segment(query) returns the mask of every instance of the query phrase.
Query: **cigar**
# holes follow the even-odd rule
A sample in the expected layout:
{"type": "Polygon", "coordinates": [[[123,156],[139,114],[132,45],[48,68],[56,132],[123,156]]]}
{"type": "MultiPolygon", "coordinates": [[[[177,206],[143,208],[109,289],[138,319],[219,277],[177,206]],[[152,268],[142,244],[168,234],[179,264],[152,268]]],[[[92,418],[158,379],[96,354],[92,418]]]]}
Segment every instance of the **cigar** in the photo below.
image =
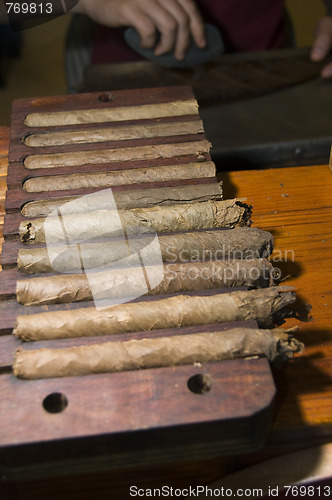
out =
{"type": "Polygon", "coordinates": [[[208,289],[240,286],[253,287],[267,287],[273,284],[273,265],[265,259],[213,261],[168,264],[157,266],[145,266],[143,274],[138,258],[135,267],[119,267],[112,269],[103,269],[98,272],[91,272],[87,274],[67,274],[18,280],[16,288],[17,302],[27,306],[32,306],[89,301],[97,301],[118,299],[146,295],[156,295],[208,289]],[[154,283],[159,283],[155,287],[154,283]]]}
{"type": "MultiPolygon", "coordinates": [[[[191,185],[180,185],[176,187],[167,187],[148,189],[139,189],[119,191],[112,193],[117,209],[127,209],[143,207],[148,207],[205,201],[212,199],[222,199],[222,193],[221,186],[216,182],[206,184],[206,183],[191,185]]],[[[46,216],[57,210],[66,211],[66,213],[83,213],[87,211],[87,200],[89,199],[90,211],[95,210],[101,210],[105,209],[105,202],[107,208],[110,195],[108,189],[93,194],[94,199],[93,206],[90,206],[92,195],[64,197],[46,199],[29,202],[24,205],[21,210],[21,214],[26,217],[39,217],[46,216]]]]}
{"type": "MultiPolygon", "coordinates": [[[[207,230],[166,235],[160,234],[158,238],[162,262],[191,262],[207,260],[240,259],[267,258],[273,252],[273,237],[271,233],[257,228],[238,227],[233,229],[215,230],[209,231],[207,230]]],[[[29,245],[27,248],[19,249],[17,264],[20,271],[24,273],[34,274],[49,273],[55,270],[49,257],[56,256],[57,262],[57,270],[68,273],[82,270],[82,262],[77,257],[77,245],[56,245],[50,248],[44,247],[37,247],[29,245]]],[[[80,243],[80,250],[84,258],[84,269],[90,269],[107,266],[120,259],[127,258],[141,250],[144,245],[150,244],[152,238],[148,236],[137,238],[132,238],[127,246],[122,240],[113,239],[104,242],[86,243],[80,243]]]]}
{"type": "Polygon", "coordinates": [[[47,243],[59,243],[83,242],[88,239],[107,238],[123,234],[123,228],[151,228],[159,233],[165,232],[184,231],[222,227],[250,226],[251,207],[236,199],[232,200],[219,200],[143,208],[137,208],[125,210],[98,210],[94,212],[62,215],[58,217],[39,218],[22,222],[19,227],[20,240],[24,242],[45,243],[45,223],[47,227],[47,243]],[[122,224],[119,229],[119,220],[122,224]]]}
{"type": "Polygon", "coordinates": [[[203,125],[201,120],[193,120],[189,121],[184,121],[168,123],[152,123],[136,125],[116,126],[105,128],[72,130],[68,130],[59,132],[45,132],[28,135],[23,141],[26,146],[33,147],[45,147],[60,146],[76,144],[85,144],[136,139],[140,139],[158,137],[165,137],[192,134],[200,134],[204,133],[203,125]]]}
{"type": "Polygon", "coordinates": [[[46,176],[30,178],[25,181],[22,188],[27,192],[41,192],[71,190],[86,188],[108,187],[120,185],[129,185],[141,183],[160,182],[173,181],[174,179],[181,180],[215,177],[215,166],[213,162],[206,161],[202,162],[174,165],[160,166],[145,168],[138,168],[95,172],[85,173],[74,173],[67,175],[46,176]]]}
{"type": "Polygon", "coordinates": [[[211,362],[252,357],[266,357],[271,363],[293,358],[294,353],[303,351],[304,346],[291,335],[286,334],[280,335],[270,330],[265,330],[242,328],[235,328],[230,330],[155,338],[149,338],[119,342],[110,342],[67,348],[24,350],[20,347],[16,353],[13,369],[15,376],[24,379],[39,379],[56,377],[77,376],[133,370],[211,362]]]}
{"type": "Polygon", "coordinates": [[[142,160],[155,160],[161,158],[174,158],[182,156],[195,156],[199,160],[204,160],[206,155],[209,153],[211,145],[207,140],[201,140],[199,141],[185,142],[181,143],[135,146],[123,148],[113,148],[55,153],[39,154],[33,154],[26,157],[24,161],[24,167],[30,170],[39,169],[51,169],[61,167],[72,167],[89,164],[102,164],[114,162],[122,162],[142,160]]]}
{"type": "Polygon", "coordinates": [[[198,115],[198,102],[194,99],[189,99],[164,103],[139,105],[138,106],[108,107],[96,109],[64,111],[47,113],[48,112],[32,113],[28,114],[23,123],[29,127],[48,127],[70,125],[78,125],[92,123],[114,122],[130,120],[150,119],[186,115],[198,115]]]}
{"type": "Polygon", "coordinates": [[[276,286],[257,290],[243,291],[205,296],[196,296],[180,295],[164,299],[122,304],[103,309],[97,309],[92,307],[61,311],[55,311],[29,315],[18,316],[13,332],[20,339],[24,341],[35,340],[49,340],[59,338],[69,338],[116,334],[139,331],[146,331],[225,322],[257,320],[258,324],[261,328],[271,328],[289,314],[286,306],[292,304],[296,299],[294,289],[290,287],[280,287],[276,286]]]}

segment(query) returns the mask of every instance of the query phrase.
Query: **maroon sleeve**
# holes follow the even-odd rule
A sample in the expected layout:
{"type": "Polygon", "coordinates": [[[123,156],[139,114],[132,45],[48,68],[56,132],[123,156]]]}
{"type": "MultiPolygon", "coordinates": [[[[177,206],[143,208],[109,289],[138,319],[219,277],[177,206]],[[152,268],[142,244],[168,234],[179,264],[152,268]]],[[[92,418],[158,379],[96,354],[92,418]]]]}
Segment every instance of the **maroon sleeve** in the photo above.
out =
{"type": "Polygon", "coordinates": [[[206,21],[216,25],[220,30],[226,45],[227,51],[256,51],[270,49],[282,48],[285,44],[284,19],[284,0],[197,0],[198,5],[206,21]]]}

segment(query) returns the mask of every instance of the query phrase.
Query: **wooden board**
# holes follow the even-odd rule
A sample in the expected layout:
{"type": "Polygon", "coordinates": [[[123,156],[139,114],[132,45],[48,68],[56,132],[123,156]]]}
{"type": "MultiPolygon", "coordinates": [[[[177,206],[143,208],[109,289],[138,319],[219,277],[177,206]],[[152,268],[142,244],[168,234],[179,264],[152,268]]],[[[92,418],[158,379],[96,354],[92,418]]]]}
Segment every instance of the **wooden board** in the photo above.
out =
{"type": "Polygon", "coordinates": [[[271,414],[269,410],[274,394],[274,384],[265,359],[250,361],[236,361],[198,366],[187,366],[92,376],[21,382],[8,373],[0,376],[1,392],[6,402],[1,412],[1,447],[0,454],[3,473],[10,477],[26,478],[59,475],[69,472],[141,464],[152,464],[172,458],[176,455],[179,460],[189,456],[200,457],[250,451],[262,445],[266,437],[271,414]],[[188,387],[188,383],[194,376],[199,383],[203,376],[213,381],[212,389],[206,394],[192,392],[188,387]],[[54,413],[44,409],[48,398],[57,404],[58,393],[64,396],[69,404],[64,410],[54,413]]]}
{"type": "MultiPolygon", "coordinates": [[[[24,308],[14,300],[15,284],[19,275],[17,269],[2,271],[1,291],[2,336],[0,342],[3,352],[0,358],[0,384],[7,404],[3,407],[0,457],[6,473],[13,477],[37,475],[62,474],[64,460],[71,470],[89,468],[93,458],[101,466],[118,466],[124,458],[128,464],[137,462],[139,453],[141,464],[168,460],[169,454],[174,453],[192,456],[210,456],[249,451],[262,445],[268,433],[275,390],[268,361],[261,359],[245,360],[226,363],[211,363],[201,366],[172,367],[109,375],[42,380],[33,382],[16,379],[11,373],[13,354],[19,342],[10,335],[17,314],[82,307],[76,304],[24,308]],[[212,381],[212,388],[205,395],[202,386],[206,377],[212,381]],[[48,399],[59,405],[56,414],[47,408],[48,399]],[[67,449],[69,445],[73,459],[68,460],[67,449]],[[195,390],[189,382],[193,376],[196,383],[195,390]],[[60,407],[65,397],[68,402],[68,407],[60,407]],[[106,454],[104,445],[99,443],[106,443],[111,452],[106,454]],[[142,453],[142,442],[147,445],[142,453]],[[125,410],[126,418],[120,417],[125,410]]],[[[17,240],[18,225],[24,218],[20,212],[22,206],[29,201],[86,194],[94,190],[76,190],[46,193],[26,193],[22,188],[25,178],[45,176],[45,169],[26,170],[25,161],[32,149],[23,144],[22,139],[33,132],[44,132],[50,128],[28,128],[24,122],[26,116],[34,112],[56,112],[96,108],[101,110],[108,106],[120,108],[189,100],[193,99],[191,89],[183,88],[151,89],[147,91],[121,91],[103,95],[95,94],[18,100],[13,108],[4,232],[5,244],[3,249],[5,265],[13,261],[21,244],[17,240]]],[[[141,160],[78,166],[75,172],[101,171],[108,169],[124,169],[168,164],[170,160],[162,158],[155,160],[141,160]]],[[[125,141],[128,148],[165,144],[194,143],[206,138],[201,132],[198,137],[190,135],[125,141]]],[[[135,189],[151,190],[163,186],[180,185],[194,190],[195,186],[219,186],[216,177],[134,185],[135,189]]],[[[123,145],[118,142],[78,146],[52,146],[36,150],[33,154],[53,154],[62,152],[99,150],[106,148],[120,149],[123,145]]],[[[197,332],[197,327],[150,332],[137,332],[120,336],[123,340],[127,339],[197,332]]],[[[211,160],[208,153],[199,158],[194,154],[172,157],[171,163],[185,165],[193,161],[211,160]]],[[[76,339],[68,342],[58,341],[52,342],[53,348],[90,343],[89,339],[76,339]]],[[[72,167],[66,166],[47,170],[47,176],[73,172],[72,167]]],[[[234,324],[204,325],[200,328],[207,331],[231,328],[234,324]]],[[[170,123],[185,119],[198,120],[198,114],[188,116],[172,117],[170,123]]],[[[192,293],[208,295],[227,291],[217,289],[192,293]]],[[[76,125],[54,127],[58,130],[77,129],[76,125]]],[[[128,190],[128,185],[114,187],[115,191],[128,190]]],[[[95,129],[95,124],[89,124],[77,128],[95,129]]],[[[143,297],[138,300],[154,300],[158,297],[143,297]]],[[[96,342],[104,342],[106,338],[99,338],[96,342]]],[[[257,326],[251,322],[245,326],[257,326]]]]}
{"type": "Polygon", "coordinates": [[[146,60],[122,63],[88,65],[85,76],[84,87],[84,92],[101,91],[108,89],[146,87],[164,85],[191,85],[200,104],[201,105],[215,105],[219,103],[228,103],[235,100],[242,100],[278,91],[304,82],[319,76],[323,63],[314,63],[309,59],[310,52],[308,48],[298,48],[294,49],[270,50],[266,51],[223,54],[202,68],[176,69],[170,69],[146,60]]]}

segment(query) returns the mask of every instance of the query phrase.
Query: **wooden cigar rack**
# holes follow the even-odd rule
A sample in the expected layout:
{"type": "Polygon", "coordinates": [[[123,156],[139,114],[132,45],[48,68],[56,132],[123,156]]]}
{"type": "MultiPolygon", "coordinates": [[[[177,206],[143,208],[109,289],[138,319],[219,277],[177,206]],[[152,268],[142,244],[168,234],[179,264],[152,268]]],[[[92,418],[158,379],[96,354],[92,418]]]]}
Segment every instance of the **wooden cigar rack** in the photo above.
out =
{"type": "MultiPolygon", "coordinates": [[[[65,112],[63,116],[77,110],[100,110],[147,106],[195,99],[189,86],[96,93],[17,100],[13,104],[3,249],[1,259],[3,270],[0,277],[1,345],[0,353],[2,408],[0,439],[0,465],[9,477],[25,477],[62,474],[69,469],[80,471],[196,458],[249,452],[262,446],[269,431],[272,406],[275,390],[268,361],[264,359],[240,360],[96,375],[38,380],[22,380],[15,377],[11,370],[16,348],[22,343],[11,334],[17,316],[51,310],[65,310],[94,305],[90,303],[61,304],[46,306],[24,306],[18,303],[15,296],[16,282],[23,274],[16,267],[18,250],[26,245],[19,240],[18,229],[20,222],[27,219],[21,214],[22,207],[31,201],[84,195],[102,189],[96,188],[30,193],[23,189],[25,179],[74,173],[73,166],[27,169],[25,163],[28,156],[79,151],[83,154],[91,150],[129,148],[140,146],[189,143],[205,140],[204,133],[172,135],[173,124],[199,121],[199,112],[187,115],[124,119],[120,121],[49,126],[27,126],[26,117],[34,113],[65,112]],[[169,133],[164,136],[58,146],[30,147],[25,144],[25,138],[33,134],[77,130],[93,131],[99,128],[123,128],[135,126],[138,130],[144,124],[169,124],[169,133]]],[[[97,337],[24,343],[24,349],[34,349],[45,346],[54,348],[139,338],[228,329],[233,325],[225,324],[97,337]]],[[[83,163],[74,168],[75,173],[131,169],[173,164],[184,165],[195,162],[211,160],[209,153],[198,156],[194,148],[192,153],[170,158],[140,159],[93,164],[83,163]]],[[[188,187],[194,192],[196,186],[205,185],[215,191],[219,186],[216,177],[198,178],[113,186],[114,193],[129,190],[143,189],[147,191],[159,188],[177,186],[188,187]]],[[[205,295],[224,293],[224,289],[190,292],[205,295]]],[[[162,296],[151,296],[135,299],[139,301],[151,301],[162,296]]],[[[257,326],[256,322],[247,322],[240,325],[257,326]]]]}

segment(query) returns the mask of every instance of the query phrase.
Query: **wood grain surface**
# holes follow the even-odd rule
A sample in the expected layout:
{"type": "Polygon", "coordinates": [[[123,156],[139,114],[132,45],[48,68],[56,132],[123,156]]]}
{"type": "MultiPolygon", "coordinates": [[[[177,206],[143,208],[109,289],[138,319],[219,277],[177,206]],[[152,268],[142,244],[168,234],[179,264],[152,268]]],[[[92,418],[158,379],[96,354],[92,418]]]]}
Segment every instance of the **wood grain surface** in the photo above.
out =
{"type": "MultiPolygon", "coordinates": [[[[275,250],[272,258],[275,266],[280,267],[285,284],[297,287],[299,298],[299,315],[304,302],[312,305],[312,320],[302,324],[297,336],[306,344],[306,351],[281,370],[275,372],[277,391],[277,402],[272,433],[264,449],[249,456],[235,455],[231,458],[213,458],[206,460],[189,460],[179,455],[169,457],[169,464],[140,467],[136,465],[109,472],[95,472],[91,463],[91,473],[72,477],[68,476],[54,480],[24,481],[18,484],[2,484],[3,498],[24,499],[40,498],[85,499],[129,499],[129,485],[136,485],[145,488],[160,487],[165,484],[177,488],[206,484],[232,471],[240,469],[249,464],[296,449],[332,440],[332,356],[331,301],[332,277],[330,260],[332,241],[332,201],[331,197],[332,179],[328,166],[313,166],[270,170],[221,173],[224,184],[225,197],[245,197],[254,207],[253,226],[272,231],[275,237],[275,250]]],[[[1,211],[3,215],[3,199],[5,191],[6,156],[9,130],[0,127],[1,211]]],[[[286,325],[298,325],[298,319],[288,319],[286,325]]]]}
{"type": "MultiPolygon", "coordinates": [[[[301,303],[311,304],[311,321],[301,324],[298,336],[306,345],[306,351],[286,367],[282,374],[277,374],[279,381],[280,406],[271,439],[293,439],[301,434],[309,440],[311,436],[326,433],[331,438],[332,428],[332,300],[332,277],[330,256],[332,251],[332,175],[327,165],[303,167],[274,169],[261,171],[237,172],[222,174],[226,192],[232,192],[239,196],[246,196],[248,200],[255,208],[253,216],[254,225],[263,229],[269,229],[275,236],[275,248],[272,260],[281,270],[284,284],[295,286],[301,303]]],[[[287,325],[297,325],[297,319],[287,320],[287,325]]]]}

